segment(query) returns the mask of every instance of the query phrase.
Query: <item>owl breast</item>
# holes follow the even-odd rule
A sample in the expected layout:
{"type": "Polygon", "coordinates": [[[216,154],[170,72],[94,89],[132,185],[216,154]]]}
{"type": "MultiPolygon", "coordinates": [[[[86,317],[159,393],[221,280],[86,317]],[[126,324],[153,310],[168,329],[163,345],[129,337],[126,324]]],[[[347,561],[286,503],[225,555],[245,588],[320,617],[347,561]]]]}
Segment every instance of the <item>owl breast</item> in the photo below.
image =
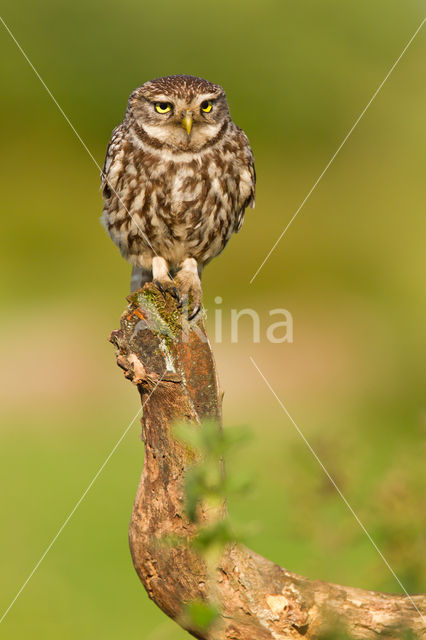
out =
{"type": "Polygon", "coordinates": [[[107,158],[105,170],[107,181],[104,191],[105,200],[103,218],[105,226],[124,257],[137,266],[149,267],[153,256],[159,254],[168,261],[172,269],[187,257],[194,257],[200,265],[204,265],[223,250],[233,231],[238,230],[243,212],[251,193],[252,180],[247,169],[247,159],[244,155],[244,150],[224,140],[222,144],[198,154],[188,153],[174,153],[161,149],[146,148],[136,138],[126,137],[121,144],[117,144],[109,163],[107,158]]]}

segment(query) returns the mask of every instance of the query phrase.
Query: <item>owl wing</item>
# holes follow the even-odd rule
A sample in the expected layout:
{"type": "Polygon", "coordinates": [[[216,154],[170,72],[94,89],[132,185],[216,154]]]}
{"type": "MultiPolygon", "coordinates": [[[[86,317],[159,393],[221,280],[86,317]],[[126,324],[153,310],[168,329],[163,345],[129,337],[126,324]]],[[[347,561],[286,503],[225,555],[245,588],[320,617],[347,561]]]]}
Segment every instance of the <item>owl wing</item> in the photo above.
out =
{"type": "Polygon", "coordinates": [[[248,139],[243,131],[239,129],[239,135],[241,146],[242,163],[239,175],[237,205],[237,213],[234,232],[238,233],[242,226],[244,219],[245,211],[246,207],[255,208],[255,196],[256,176],[254,158],[248,139]]]}
{"type": "Polygon", "coordinates": [[[108,183],[108,178],[110,169],[117,152],[121,147],[123,136],[123,128],[121,123],[113,130],[110,141],[107,147],[105,159],[101,172],[101,187],[104,198],[107,198],[111,196],[111,189],[108,183]]]}

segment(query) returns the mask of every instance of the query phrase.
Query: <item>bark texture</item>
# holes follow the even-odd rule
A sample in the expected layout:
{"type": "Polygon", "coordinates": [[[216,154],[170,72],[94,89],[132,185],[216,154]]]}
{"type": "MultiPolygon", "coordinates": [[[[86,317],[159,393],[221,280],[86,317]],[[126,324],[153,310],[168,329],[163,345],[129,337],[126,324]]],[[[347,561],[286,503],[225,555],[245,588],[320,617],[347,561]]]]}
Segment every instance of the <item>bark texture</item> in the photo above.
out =
{"type": "Polygon", "coordinates": [[[216,573],[214,592],[220,601],[221,617],[209,630],[200,631],[181,616],[185,603],[209,598],[210,585],[204,562],[190,547],[164,545],[164,536],[190,537],[196,532],[184,513],[183,479],[185,471],[195,458],[192,451],[174,439],[170,429],[176,421],[186,421],[201,429],[201,420],[209,417],[221,420],[221,395],[212,354],[201,317],[192,327],[182,326],[180,312],[171,296],[164,297],[153,284],[129,297],[129,305],[121,320],[121,328],[113,332],[110,339],[117,348],[117,363],[139,391],[143,407],[142,436],[145,446],[144,466],[133,509],[129,531],[130,547],[134,566],[150,598],[168,615],[196,637],[211,640],[271,640],[331,637],[329,627],[345,626],[349,638],[360,639],[391,638],[398,640],[405,637],[426,638],[426,628],[416,606],[424,615],[426,611],[426,596],[417,595],[409,597],[374,592],[313,580],[294,574],[239,544],[228,545],[216,573]],[[411,636],[405,636],[400,627],[410,630],[411,636]]]}

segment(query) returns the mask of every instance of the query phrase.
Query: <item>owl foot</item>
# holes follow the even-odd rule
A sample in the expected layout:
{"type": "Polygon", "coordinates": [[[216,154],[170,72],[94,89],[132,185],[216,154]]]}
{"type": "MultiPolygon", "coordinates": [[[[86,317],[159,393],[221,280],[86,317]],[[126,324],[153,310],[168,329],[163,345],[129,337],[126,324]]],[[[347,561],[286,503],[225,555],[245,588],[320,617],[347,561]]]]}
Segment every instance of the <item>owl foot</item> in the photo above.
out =
{"type": "Polygon", "coordinates": [[[189,269],[184,267],[179,271],[175,277],[175,281],[178,287],[180,298],[180,305],[184,311],[187,314],[188,320],[192,320],[199,312],[201,308],[202,294],[201,285],[197,270],[189,269]]]}
{"type": "Polygon", "coordinates": [[[159,256],[155,256],[152,261],[152,273],[153,281],[165,298],[167,294],[171,295],[173,297],[179,302],[180,302],[179,294],[174,282],[169,274],[168,265],[165,259],[159,256]]]}

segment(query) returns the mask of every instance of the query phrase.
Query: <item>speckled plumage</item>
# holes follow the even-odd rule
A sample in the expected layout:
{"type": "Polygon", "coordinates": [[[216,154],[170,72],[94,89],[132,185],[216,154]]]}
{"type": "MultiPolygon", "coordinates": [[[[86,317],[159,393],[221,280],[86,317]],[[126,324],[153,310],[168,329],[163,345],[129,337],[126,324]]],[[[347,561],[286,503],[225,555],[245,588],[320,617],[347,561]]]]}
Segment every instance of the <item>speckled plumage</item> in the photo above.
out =
{"type": "Polygon", "coordinates": [[[246,134],[232,122],[223,88],[205,80],[189,76],[170,76],[145,83],[131,94],[124,120],[114,131],[108,147],[102,175],[104,204],[103,221],[108,232],[122,254],[135,268],[137,286],[155,276],[160,257],[167,265],[157,279],[168,280],[167,272],[176,276],[177,283],[185,286],[185,281],[192,280],[183,293],[197,297],[194,270],[195,261],[199,275],[204,266],[223,250],[233,232],[239,231],[243,222],[245,207],[254,206],[255,176],[253,155],[246,134]],[[171,105],[171,112],[162,116],[154,108],[158,103],[171,105]],[[185,114],[190,114],[192,125],[190,133],[183,129],[182,120],[185,114]],[[205,114],[200,107],[212,103],[211,113],[205,114]]]}

